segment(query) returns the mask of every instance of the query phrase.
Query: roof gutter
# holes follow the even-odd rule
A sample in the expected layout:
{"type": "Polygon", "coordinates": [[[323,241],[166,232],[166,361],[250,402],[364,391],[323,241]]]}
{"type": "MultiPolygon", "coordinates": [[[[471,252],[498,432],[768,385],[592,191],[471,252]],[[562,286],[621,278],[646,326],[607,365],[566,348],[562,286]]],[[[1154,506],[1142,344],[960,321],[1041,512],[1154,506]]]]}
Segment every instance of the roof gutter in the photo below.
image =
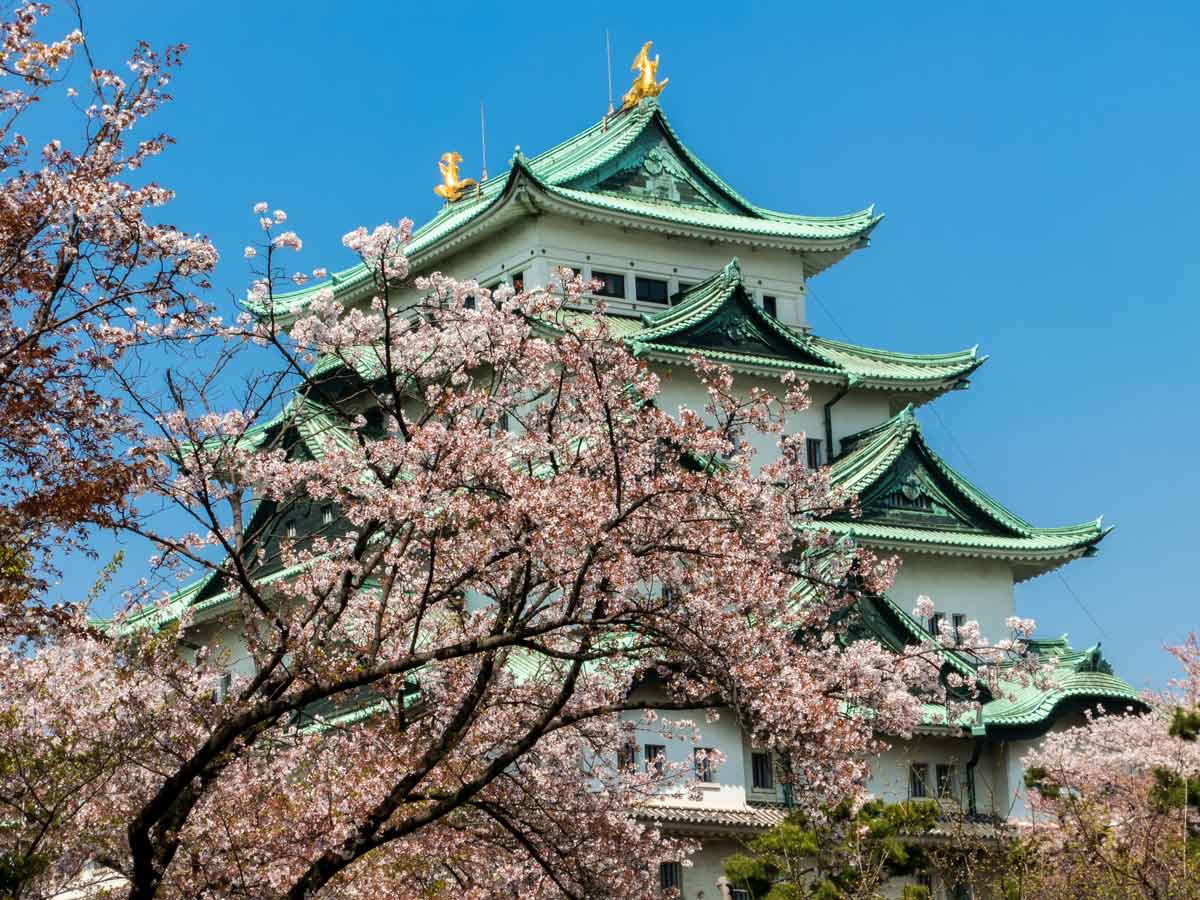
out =
{"type": "Polygon", "coordinates": [[[832,399],[824,404],[823,410],[824,416],[824,423],[827,451],[827,462],[832,462],[836,454],[834,449],[832,419],[832,407],[847,395],[851,389],[862,380],[859,376],[853,374],[846,376],[846,383],[832,399]]]}

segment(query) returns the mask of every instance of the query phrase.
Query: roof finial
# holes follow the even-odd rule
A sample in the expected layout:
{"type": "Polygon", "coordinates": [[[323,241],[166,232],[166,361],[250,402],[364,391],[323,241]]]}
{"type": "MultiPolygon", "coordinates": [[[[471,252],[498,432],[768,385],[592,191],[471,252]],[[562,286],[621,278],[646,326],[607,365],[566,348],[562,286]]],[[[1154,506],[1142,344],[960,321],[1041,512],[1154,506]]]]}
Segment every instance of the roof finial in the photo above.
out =
{"type": "Polygon", "coordinates": [[[652,61],[649,57],[649,50],[653,42],[647,40],[633,62],[631,70],[638,72],[631,88],[623,97],[623,109],[628,109],[637,105],[643,98],[659,96],[670,79],[664,79],[660,82],[656,81],[659,58],[657,54],[652,61]]]}
{"type": "Polygon", "coordinates": [[[474,179],[460,179],[458,173],[458,167],[464,158],[456,151],[450,151],[443,154],[438,164],[443,177],[443,183],[435,186],[433,190],[438,195],[451,203],[458,201],[466,189],[475,184],[474,179]]]}

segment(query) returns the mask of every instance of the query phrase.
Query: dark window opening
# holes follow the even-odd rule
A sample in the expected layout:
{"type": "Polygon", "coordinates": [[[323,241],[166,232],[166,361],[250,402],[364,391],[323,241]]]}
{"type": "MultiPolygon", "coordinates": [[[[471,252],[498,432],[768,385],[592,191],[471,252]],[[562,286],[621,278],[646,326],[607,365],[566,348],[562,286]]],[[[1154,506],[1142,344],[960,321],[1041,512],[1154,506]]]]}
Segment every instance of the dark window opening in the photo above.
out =
{"type": "Polygon", "coordinates": [[[651,744],[646,744],[644,747],[644,755],[646,771],[660,777],[665,773],[665,745],[651,744]]]}
{"type": "Polygon", "coordinates": [[[467,310],[472,310],[476,308],[476,299],[474,295],[466,295],[463,299],[463,308],[467,310]]]}
{"type": "Polygon", "coordinates": [[[696,779],[701,782],[715,782],[715,762],[712,748],[695,748],[693,760],[696,779]]]}
{"type": "Polygon", "coordinates": [[[807,464],[809,468],[819,468],[822,464],[822,440],[818,438],[811,438],[806,438],[806,454],[807,464]]]}
{"type": "Polygon", "coordinates": [[[767,751],[754,751],[751,756],[752,766],[752,784],[754,789],[761,790],[774,790],[774,775],[772,757],[771,753],[767,751]]]}
{"type": "Polygon", "coordinates": [[[777,316],[777,299],[775,296],[763,295],[762,300],[762,307],[764,311],[773,317],[777,316]]]}
{"type": "Polygon", "coordinates": [[[620,770],[625,770],[633,768],[636,764],[636,756],[637,750],[636,743],[630,742],[626,742],[619,747],[617,763],[620,770]]]}
{"type": "Polygon", "coordinates": [[[928,628],[929,634],[936,638],[940,638],[941,632],[941,625],[945,618],[945,613],[935,613],[929,619],[928,628]]]}
{"type": "Polygon", "coordinates": [[[679,862],[672,861],[670,862],[662,862],[659,867],[660,885],[663,890],[676,889],[682,889],[682,868],[679,862]]]}
{"type": "Polygon", "coordinates": [[[593,271],[593,280],[600,282],[599,287],[594,292],[599,296],[621,298],[625,298],[625,277],[619,274],[593,271]]]}
{"type": "Polygon", "coordinates": [[[909,770],[909,799],[920,799],[928,797],[929,766],[925,763],[911,763],[909,770]]]}
{"type": "Polygon", "coordinates": [[[512,285],[515,291],[518,292],[524,291],[525,287],[524,276],[524,272],[516,273],[512,276],[512,285]]]}
{"type": "Polygon", "coordinates": [[[952,622],[954,629],[954,639],[955,645],[961,645],[962,641],[961,634],[961,630],[966,621],[966,615],[959,613],[955,613],[952,617],[952,622]]]}
{"type": "Polygon", "coordinates": [[[332,524],[334,517],[333,505],[324,505],[321,512],[322,518],[322,523],[326,525],[332,524]]]}
{"type": "Polygon", "coordinates": [[[936,769],[936,786],[938,799],[949,799],[953,800],[958,798],[958,788],[957,767],[952,764],[937,764],[936,769]]]}
{"type": "Polygon", "coordinates": [[[639,277],[635,277],[635,283],[636,299],[641,302],[646,302],[667,305],[669,291],[667,282],[662,280],[639,277]]]}

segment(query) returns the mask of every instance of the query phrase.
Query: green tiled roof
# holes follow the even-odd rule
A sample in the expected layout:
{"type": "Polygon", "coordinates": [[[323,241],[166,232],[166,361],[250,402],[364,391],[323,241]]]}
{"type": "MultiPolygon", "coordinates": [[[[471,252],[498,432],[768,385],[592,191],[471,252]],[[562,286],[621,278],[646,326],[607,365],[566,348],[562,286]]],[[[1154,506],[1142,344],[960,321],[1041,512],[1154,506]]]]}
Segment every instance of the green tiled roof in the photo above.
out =
{"type": "MultiPolygon", "coordinates": [[[[415,231],[406,252],[415,269],[432,260],[451,243],[461,240],[477,225],[502,225],[511,218],[528,214],[527,204],[583,210],[594,217],[615,217],[652,228],[753,243],[766,243],[808,252],[805,265],[810,276],[863,244],[883,216],[870,207],[847,215],[829,217],[801,216],[774,211],[749,203],[682,143],[654,98],[647,98],[634,108],[604,119],[555,147],[528,159],[518,149],[508,170],[479,184],[476,192],[442,208],[431,220],[415,231]],[[610,185],[616,165],[643,163],[651,153],[656,164],[670,169],[695,197],[680,200],[655,191],[610,185]]],[[[332,288],[336,296],[348,298],[371,284],[373,274],[360,264],[333,274],[328,281],[274,296],[272,308],[248,300],[246,306],[253,314],[286,319],[299,313],[319,289],[332,288]]]]}
{"type": "Polygon", "coordinates": [[[926,443],[910,405],[887,422],[843,439],[843,453],[831,465],[832,482],[859,496],[862,509],[861,517],[841,516],[822,521],[821,525],[875,545],[949,555],[985,556],[1014,560],[1017,581],[1044,573],[1073,558],[1090,554],[1108,531],[1100,518],[1074,525],[1047,528],[1034,526],[982,491],[942,460],[926,443]]]}
{"type": "Polygon", "coordinates": [[[987,360],[974,348],[941,355],[903,354],[852,345],[821,338],[792,329],[754,303],[745,287],[737,257],[720,271],[686,291],[677,305],[653,315],[643,315],[641,329],[625,331],[622,336],[636,355],[688,356],[696,352],[712,360],[738,365],[797,372],[809,380],[906,390],[931,390],[937,392],[965,384],[969,375],[987,360]]]}

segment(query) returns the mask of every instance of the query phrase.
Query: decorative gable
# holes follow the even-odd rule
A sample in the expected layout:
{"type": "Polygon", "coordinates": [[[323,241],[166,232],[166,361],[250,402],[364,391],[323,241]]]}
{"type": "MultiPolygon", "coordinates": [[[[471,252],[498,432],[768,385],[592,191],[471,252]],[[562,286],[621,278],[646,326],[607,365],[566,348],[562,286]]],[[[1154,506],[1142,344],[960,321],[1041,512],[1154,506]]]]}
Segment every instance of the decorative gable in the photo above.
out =
{"type": "Polygon", "coordinates": [[[747,212],[725,196],[693,165],[678,153],[668,136],[655,121],[643,129],[632,142],[612,159],[566,185],[579,190],[700,209],[741,214],[747,212]]]}
{"type": "Polygon", "coordinates": [[[994,522],[981,515],[925,461],[914,443],[910,443],[862,498],[863,518],[874,521],[989,532],[1006,533],[994,522]]]}

